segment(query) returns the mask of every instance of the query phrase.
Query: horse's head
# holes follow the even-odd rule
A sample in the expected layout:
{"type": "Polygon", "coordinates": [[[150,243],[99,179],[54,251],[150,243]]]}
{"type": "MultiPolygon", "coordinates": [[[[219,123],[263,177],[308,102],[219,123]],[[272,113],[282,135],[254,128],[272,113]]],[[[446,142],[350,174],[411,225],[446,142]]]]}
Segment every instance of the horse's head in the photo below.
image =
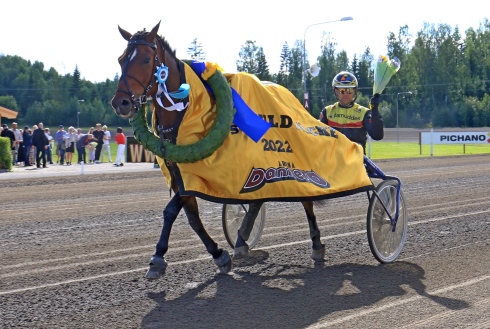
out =
{"type": "Polygon", "coordinates": [[[175,56],[175,52],[171,50],[168,45],[162,38],[157,35],[160,23],[159,23],[149,32],[145,30],[132,34],[119,27],[119,30],[123,38],[128,41],[127,47],[118,60],[122,71],[120,79],[114,96],[111,103],[117,115],[126,118],[132,118],[140,106],[146,104],[148,96],[153,97],[157,92],[159,83],[155,83],[155,73],[159,73],[161,82],[163,75],[165,89],[178,89],[179,84],[178,61],[175,56]],[[158,69],[162,66],[168,67],[166,73],[158,69]]]}

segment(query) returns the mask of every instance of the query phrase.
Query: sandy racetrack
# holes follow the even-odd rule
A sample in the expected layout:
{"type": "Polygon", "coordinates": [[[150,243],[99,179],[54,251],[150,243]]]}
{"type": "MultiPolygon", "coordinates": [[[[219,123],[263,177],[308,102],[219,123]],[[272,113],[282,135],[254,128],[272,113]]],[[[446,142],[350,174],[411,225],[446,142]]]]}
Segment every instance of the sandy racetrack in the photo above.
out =
{"type": "MultiPolygon", "coordinates": [[[[375,163],[385,171],[402,179],[409,212],[409,238],[400,257],[394,264],[379,265],[371,254],[367,243],[365,218],[368,204],[365,194],[330,200],[325,205],[315,208],[323,240],[327,247],[327,258],[325,264],[315,265],[311,260],[308,228],[304,211],[299,203],[268,203],[266,226],[259,244],[248,259],[235,262],[233,274],[218,275],[214,264],[182,212],[174,225],[167,257],[169,264],[165,277],[157,281],[146,281],[144,274],[160,233],[163,209],[169,199],[169,192],[158,170],[152,171],[20,179],[1,181],[0,250],[0,328],[348,328],[457,328],[490,328],[490,155],[379,161],[375,163]]],[[[216,241],[231,252],[221,229],[221,205],[200,200],[200,207],[203,223],[216,241]]]]}

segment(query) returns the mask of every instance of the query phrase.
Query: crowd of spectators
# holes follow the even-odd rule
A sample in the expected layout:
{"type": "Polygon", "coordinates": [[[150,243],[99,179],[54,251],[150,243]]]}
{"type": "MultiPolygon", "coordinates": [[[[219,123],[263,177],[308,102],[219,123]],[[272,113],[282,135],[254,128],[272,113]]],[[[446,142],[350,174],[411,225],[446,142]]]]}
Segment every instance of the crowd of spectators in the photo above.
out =
{"type": "MultiPolygon", "coordinates": [[[[50,128],[44,126],[42,122],[31,127],[25,126],[23,131],[19,130],[16,122],[12,122],[12,128],[9,128],[7,124],[3,124],[1,128],[1,137],[6,137],[10,139],[12,156],[14,166],[35,166],[38,168],[47,168],[47,164],[54,165],[54,154],[57,157],[56,164],[61,165],[72,165],[73,157],[76,150],[77,156],[77,164],[87,163],[92,164],[99,164],[103,162],[105,155],[109,163],[112,163],[112,159],[110,147],[111,134],[106,125],[102,126],[99,122],[95,126],[96,128],[91,127],[87,133],[83,133],[81,128],[76,129],[71,125],[66,132],[63,125],[59,125],[58,129],[54,136],[51,135],[50,128]],[[87,149],[89,152],[89,161],[86,160],[87,149]]],[[[117,128],[117,135],[118,151],[115,165],[122,166],[124,150],[126,141],[124,136],[124,147],[119,144],[123,139],[122,128],[117,128]]]]}

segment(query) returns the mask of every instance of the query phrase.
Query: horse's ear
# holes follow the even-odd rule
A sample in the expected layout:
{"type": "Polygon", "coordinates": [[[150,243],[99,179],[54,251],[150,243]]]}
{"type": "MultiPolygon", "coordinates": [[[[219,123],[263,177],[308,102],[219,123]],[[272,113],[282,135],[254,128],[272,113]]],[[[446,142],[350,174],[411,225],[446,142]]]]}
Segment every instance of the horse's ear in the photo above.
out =
{"type": "Polygon", "coordinates": [[[123,29],[119,26],[118,27],[119,31],[123,38],[127,41],[131,40],[132,34],[123,29]]]}
{"type": "Polygon", "coordinates": [[[162,22],[160,21],[150,32],[148,35],[148,40],[154,40],[158,32],[160,23],[162,22]]]}

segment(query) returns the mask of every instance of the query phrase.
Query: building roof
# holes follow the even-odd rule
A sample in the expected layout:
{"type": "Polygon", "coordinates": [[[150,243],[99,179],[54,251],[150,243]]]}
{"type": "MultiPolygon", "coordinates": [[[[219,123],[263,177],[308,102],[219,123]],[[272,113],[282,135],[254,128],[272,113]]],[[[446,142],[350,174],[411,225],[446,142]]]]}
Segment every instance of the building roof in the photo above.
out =
{"type": "Polygon", "coordinates": [[[14,119],[17,117],[18,113],[18,112],[8,109],[4,107],[0,106],[0,123],[1,125],[1,121],[2,117],[4,117],[8,119],[14,119]]]}

